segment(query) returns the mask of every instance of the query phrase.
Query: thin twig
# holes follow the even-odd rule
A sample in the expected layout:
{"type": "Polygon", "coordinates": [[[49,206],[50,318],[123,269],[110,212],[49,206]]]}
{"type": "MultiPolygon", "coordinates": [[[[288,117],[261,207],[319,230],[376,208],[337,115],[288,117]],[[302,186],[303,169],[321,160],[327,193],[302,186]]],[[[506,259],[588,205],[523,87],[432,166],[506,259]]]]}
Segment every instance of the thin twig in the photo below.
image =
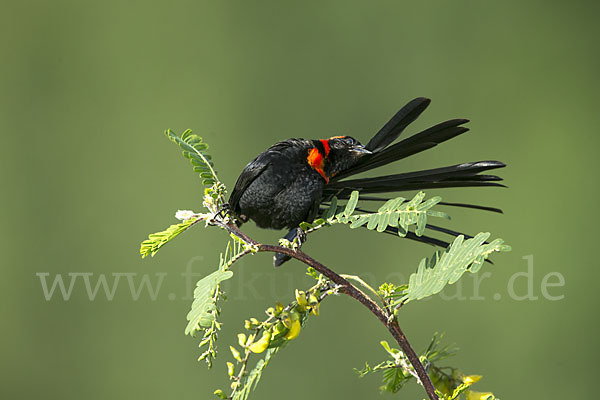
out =
{"type": "Polygon", "coordinates": [[[217,219],[214,223],[226,229],[246,242],[258,247],[258,252],[272,252],[285,254],[300,261],[306,265],[310,266],[322,274],[340,287],[340,291],[352,297],[361,303],[371,311],[386,327],[403,350],[416,372],[430,400],[439,400],[434,387],[428,375],[419,358],[401,329],[394,315],[386,312],[374,301],[355,286],[338,274],[300,250],[278,246],[262,244],[249,237],[234,224],[230,223],[227,224],[217,219]]]}
{"type": "Polygon", "coordinates": [[[345,279],[316,260],[301,251],[278,246],[261,244],[256,242],[254,244],[258,245],[260,252],[272,252],[285,254],[300,261],[305,264],[312,267],[332,281],[340,286],[340,291],[354,298],[368,308],[386,327],[403,350],[416,372],[426,392],[431,400],[439,400],[434,387],[426,371],[399,325],[396,318],[387,314],[382,308],[369,297],[345,279]]]}
{"type": "Polygon", "coordinates": [[[358,276],[353,275],[341,274],[340,276],[347,280],[353,280],[359,283],[364,287],[369,290],[381,301],[382,305],[384,305],[384,307],[386,303],[383,297],[374,289],[369,285],[361,278],[358,276]]]}

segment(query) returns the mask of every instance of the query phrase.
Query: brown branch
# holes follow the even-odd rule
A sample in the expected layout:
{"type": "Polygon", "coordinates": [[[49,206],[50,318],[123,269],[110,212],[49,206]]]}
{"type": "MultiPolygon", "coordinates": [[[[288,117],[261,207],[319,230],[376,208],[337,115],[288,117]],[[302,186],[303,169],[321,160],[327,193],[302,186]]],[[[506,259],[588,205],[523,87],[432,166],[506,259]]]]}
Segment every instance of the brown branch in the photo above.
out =
{"type": "Polygon", "coordinates": [[[272,252],[285,254],[302,262],[303,263],[312,267],[332,281],[340,286],[340,291],[352,297],[361,303],[371,311],[386,327],[403,350],[416,372],[426,392],[431,400],[439,400],[434,387],[426,371],[399,325],[396,318],[392,315],[388,315],[380,306],[364,293],[338,274],[316,260],[301,251],[278,246],[255,243],[259,248],[259,252],[272,252]]]}
{"type": "Polygon", "coordinates": [[[280,246],[262,244],[249,237],[234,224],[230,223],[226,224],[217,219],[217,220],[210,221],[226,229],[246,242],[257,247],[259,252],[272,252],[285,254],[300,261],[306,265],[312,267],[317,271],[339,286],[340,291],[350,296],[361,303],[371,311],[387,328],[404,352],[415,370],[430,400],[439,400],[434,387],[426,371],[402,330],[401,329],[395,316],[386,312],[374,301],[355,286],[338,274],[300,250],[296,250],[280,246]]]}

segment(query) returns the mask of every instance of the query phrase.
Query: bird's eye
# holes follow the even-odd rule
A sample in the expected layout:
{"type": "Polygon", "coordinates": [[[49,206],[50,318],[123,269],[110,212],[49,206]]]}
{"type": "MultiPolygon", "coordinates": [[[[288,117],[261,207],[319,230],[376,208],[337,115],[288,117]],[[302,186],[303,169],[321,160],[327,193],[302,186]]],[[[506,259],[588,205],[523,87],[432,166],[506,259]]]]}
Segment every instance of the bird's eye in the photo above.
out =
{"type": "Polygon", "coordinates": [[[348,144],[349,145],[354,145],[355,143],[355,139],[354,139],[350,137],[347,137],[343,139],[344,143],[348,144]]]}

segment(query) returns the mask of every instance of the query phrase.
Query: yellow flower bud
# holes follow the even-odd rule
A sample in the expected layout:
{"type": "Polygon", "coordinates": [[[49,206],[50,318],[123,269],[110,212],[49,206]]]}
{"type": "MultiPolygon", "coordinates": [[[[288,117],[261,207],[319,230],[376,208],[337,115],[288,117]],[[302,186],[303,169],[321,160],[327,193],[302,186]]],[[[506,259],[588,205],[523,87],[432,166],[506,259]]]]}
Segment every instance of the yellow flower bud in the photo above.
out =
{"type": "Polygon", "coordinates": [[[233,363],[229,362],[227,362],[227,366],[228,376],[233,377],[235,373],[235,368],[233,363]]]}
{"type": "Polygon", "coordinates": [[[315,316],[319,316],[319,309],[320,305],[318,302],[317,304],[311,307],[311,311],[315,316]]]}
{"type": "Polygon", "coordinates": [[[466,393],[466,400],[494,400],[495,398],[492,392],[477,392],[468,390],[468,391],[464,392],[466,393]]]}
{"type": "Polygon", "coordinates": [[[301,329],[301,325],[299,320],[297,318],[296,320],[292,320],[289,329],[289,331],[285,336],[286,339],[291,340],[295,339],[299,334],[301,329]]]}
{"type": "Polygon", "coordinates": [[[479,381],[482,377],[481,375],[466,375],[462,377],[463,384],[464,383],[470,385],[471,385],[479,381]]]}
{"type": "Polygon", "coordinates": [[[276,302],[275,307],[276,315],[279,315],[283,310],[283,304],[280,302],[276,302]]]}
{"type": "Polygon", "coordinates": [[[265,351],[269,345],[271,337],[271,333],[270,331],[266,331],[263,335],[261,339],[249,346],[249,350],[255,353],[261,353],[265,351]]]}
{"type": "Polygon", "coordinates": [[[219,398],[222,399],[227,399],[227,395],[220,389],[218,389],[214,391],[214,395],[219,398]]]}
{"type": "Polygon", "coordinates": [[[306,295],[304,291],[298,291],[296,288],[295,293],[296,300],[298,304],[297,308],[300,312],[304,312],[305,311],[308,304],[306,297],[306,295]]]}
{"type": "Polygon", "coordinates": [[[230,348],[232,355],[236,361],[237,360],[238,362],[242,362],[242,360],[241,356],[239,352],[235,347],[231,346],[230,347],[230,348]]]}
{"type": "Polygon", "coordinates": [[[247,339],[245,334],[244,333],[240,333],[236,336],[238,337],[238,342],[241,347],[245,347],[246,345],[247,339]]]}

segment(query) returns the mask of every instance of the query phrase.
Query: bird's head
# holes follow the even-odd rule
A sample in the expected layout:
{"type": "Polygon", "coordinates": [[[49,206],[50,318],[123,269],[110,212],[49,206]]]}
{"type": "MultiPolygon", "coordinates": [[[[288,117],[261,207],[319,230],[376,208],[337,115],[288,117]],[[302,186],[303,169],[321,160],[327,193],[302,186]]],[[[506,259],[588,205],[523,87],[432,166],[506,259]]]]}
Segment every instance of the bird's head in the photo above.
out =
{"type": "Polygon", "coordinates": [[[318,172],[328,182],[330,178],[350,167],[354,166],[364,156],[371,154],[362,144],[355,139],[349,136],[336,136],[328,139],[317,140],[313,141],[314,148],[309,151],[308,160],[309,165],[318,172]]]}

